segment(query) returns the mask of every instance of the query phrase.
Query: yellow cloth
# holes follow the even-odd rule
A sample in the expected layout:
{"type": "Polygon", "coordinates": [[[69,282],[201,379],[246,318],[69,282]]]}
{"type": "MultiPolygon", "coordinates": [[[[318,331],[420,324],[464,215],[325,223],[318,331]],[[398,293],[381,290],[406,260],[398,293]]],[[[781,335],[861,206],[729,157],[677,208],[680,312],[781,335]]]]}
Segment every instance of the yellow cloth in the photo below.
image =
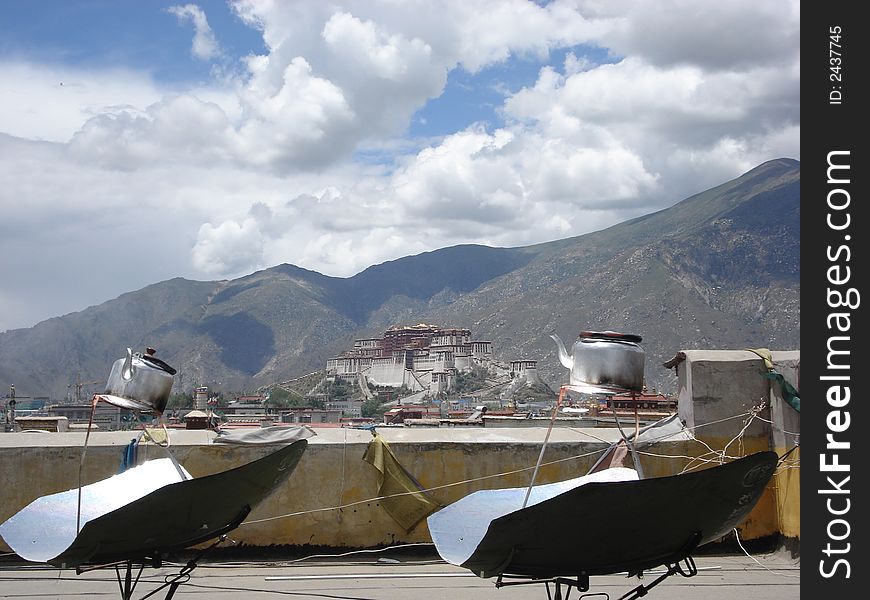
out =
{"type": "Polygon", "coordinates": [[[770,350],[766,348],[760,348],[754,349],[750,348],[746,348],[746,350],[754,353],[760,357],[763,361],[766,369],[769,371],[773,370],[774,368],[772,361],[772,355],[770,350]]]}
{"type": "Polygon", "coordinates": [[[379,489],[380,503],[390,516],[409,533],[420,521],[441,507],[422,487],[416,480],[398,461],[385,440],[378,433],[373,432],[374,438],[367,447],[363,460],[375,467],[379,473],[379,489]]]}
{"type": "Polygon", "coordinates": [[[162,446],[166,445],[168,441],[168,431],[164,428],[157,428],[145,427],[144,429],[146,441],[152,442],[162,446]]]}
{"type": "Polygon", "coordinates": [[[800,413],[800,392],[791,384],[785,380],[784,376],[775,370],[772,360],[772,354],[770,350],[766,348],[761,348],[755,349],[747,348],[747,350],[756,354],[763,360],[767,373],[762,373],[767,379],[776,381],[780,384],[782,398],[793,408],[800,413]]]}

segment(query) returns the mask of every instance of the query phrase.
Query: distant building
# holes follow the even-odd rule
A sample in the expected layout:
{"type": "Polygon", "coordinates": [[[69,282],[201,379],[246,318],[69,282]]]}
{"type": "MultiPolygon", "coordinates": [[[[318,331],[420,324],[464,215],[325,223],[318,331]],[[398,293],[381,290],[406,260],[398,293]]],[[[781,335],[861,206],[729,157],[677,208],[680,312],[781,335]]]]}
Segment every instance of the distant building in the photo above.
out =
{"type": "Polygon", "coordinates": [[[328,409],[340,410],[345,418],[357,418],[362,416],[362,411],[363,401],[355,400],[348,398],[347,399],[327,401],[325,408],[328,409]]]}
{"type": "Polygon", "coordinates": [[[313,424],[340,423],[343,416],[343,411],[339,409],[294,408],[280,409],[280,421],[283,423],[298,423],[313,424]]]}
{"type": "Polygon", "coordinates": [[[94,408],[91,404],[57,404],[47,406],[48,417],[66,417],[70,425],[75,424],[86,424],[91,423],[103,430],[117,430],[121,428],[122,417],[131,413],[127,410],[123,410],[119,407],[103,402],[98,402],[94,408]]]}
{"type": "Polygon", "coordinates": [[[422,323],[415,325],[403,325],[391,327],[385,331],[381,338],[355,339],[353,349],[328,359],[326,367],[328,373],[351,382],[362,375],[369,382],[376,386],[399,387],[404,386],[413,391],[428,391],[433,394],[449,391],[453,388],[457,372],[469,371],[475,365],[491,360],[492,352],[492,342],[472,340],[470,330],[463,328],[448,328],[422,323]]]}
{"type": "Polygon", "coordinates": [[[22,416],[15,419],[16,424],[19,430],[25,431],[69,432],[69,420],[65,417],[27,416],[22,416]]]}
{"type": "Polygon", "coordinates": [[[188,412],[184,417],[185,425],[186,429],[193,429],[197,430],[204,429],[208,429],[217,424],[217,418],[206,413],[207,412],[195,409],[188,412]]]}
{"type": "Polygon", "coordinates": [[[195,389],[194,398],[194,408],[200,411],[205,411],[207,407],[208,401],[208,387],[204,386],[200,386],[195,389]]]}
{"type": "Polygon", "coordinates": [[[246,403],[239,401],[232,401],[223,410],[224,414],[228,416],[242,416],[263,415],[266,411],[266,409],[262,403],[246,403]]]}
{"type": "Polygon", "coordinates": [[[525,359],[523,360],[514,360],[510,362],[510,372],[513,379],[521,378],[522,379],[529,383],[538,383],[541,381],[537,370],[537,361],[525,359]]]}

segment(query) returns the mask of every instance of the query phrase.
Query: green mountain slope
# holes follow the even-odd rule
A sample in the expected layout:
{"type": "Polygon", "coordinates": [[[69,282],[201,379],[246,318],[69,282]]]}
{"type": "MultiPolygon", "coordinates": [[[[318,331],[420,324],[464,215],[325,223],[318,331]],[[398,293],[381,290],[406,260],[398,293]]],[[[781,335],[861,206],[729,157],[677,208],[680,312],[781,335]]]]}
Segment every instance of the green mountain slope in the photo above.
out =
{"type": "Polygon", "coordinates": [[[106,379],[112,362],[127,348],[156,347],[159,356],[180,370],[179,383],[187,389],[199,384],[240,390],[322,369],[327,358],[349,347],[354,338],[376,335],[391,324],[426,322],[472,328],[475,338],[493,340],[496,359],[533,358],[550,384],[558,384],[564,376],[548,333],[557,333],[569,344],[582,329],[607,329],[640,334],[647,354],[647,385],[673,390],[674,376],[659,365],[680,349],[763,347],[797,350],[800,338],[800,163],[787,158],[765,163],[738,178],[684,200],[669,208],[591,234],[523,248],[495,248],[463,244],[375,265],[350,278],[330,277],[291,265],[279,265],[232,281],[202,282],[173,278],[85,310],[0,334],[0,390],[15,382],[18,393],[63,398],[74,381],[98,381],[106,379]]]}

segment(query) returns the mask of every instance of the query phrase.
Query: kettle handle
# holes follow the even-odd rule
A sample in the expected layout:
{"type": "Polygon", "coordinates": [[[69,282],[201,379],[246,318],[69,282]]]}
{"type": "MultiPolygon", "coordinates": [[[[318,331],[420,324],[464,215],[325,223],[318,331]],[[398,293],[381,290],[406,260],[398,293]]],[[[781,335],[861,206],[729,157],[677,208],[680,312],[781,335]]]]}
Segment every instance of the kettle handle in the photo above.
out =
{"type": "Polygon", "coordinates": [[[121,370],[121,375],[124,381],[130,381],[133,377],[135,371],[132,365],[132,349],[128,347],[126,350],[126,358],[121,370]]]}

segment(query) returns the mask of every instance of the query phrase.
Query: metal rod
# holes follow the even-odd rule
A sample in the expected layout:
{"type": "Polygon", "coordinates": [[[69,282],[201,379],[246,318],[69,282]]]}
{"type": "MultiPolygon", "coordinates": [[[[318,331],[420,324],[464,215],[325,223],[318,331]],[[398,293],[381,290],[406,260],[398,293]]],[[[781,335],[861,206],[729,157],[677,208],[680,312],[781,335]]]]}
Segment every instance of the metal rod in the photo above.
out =
{"type": "Polygon", "coordinates": [[[611,401],[611,407],[614,417],[615,422],[619,430],[631,453],[634,465],[640,479],[644,478],[643,470],[640,461],[633,444],[623,430],[615,407],[615,402],[611,401]]]}
{"type": "Polygon", "coordinates": [[[98,396],[94,394],[92,401],[91,410],[83,448],[80,460],[78,475],[77,507],[76,524],[76,535],[81,531],[81,512],[82,490],[82,472],[88,445],[89,436],[91,431],[94,415],[98,401],[98,396]]]}
{"type": "Polygon", "coordinates": [[[565,392],[565,386],[561,386],[559,396],[555,405],[548,429],[543,443],[541,449],[533,474],[522,505],[522,509],[526,507],[540,467],[542,463],[547,444],[560,406],[565,392]]]}

